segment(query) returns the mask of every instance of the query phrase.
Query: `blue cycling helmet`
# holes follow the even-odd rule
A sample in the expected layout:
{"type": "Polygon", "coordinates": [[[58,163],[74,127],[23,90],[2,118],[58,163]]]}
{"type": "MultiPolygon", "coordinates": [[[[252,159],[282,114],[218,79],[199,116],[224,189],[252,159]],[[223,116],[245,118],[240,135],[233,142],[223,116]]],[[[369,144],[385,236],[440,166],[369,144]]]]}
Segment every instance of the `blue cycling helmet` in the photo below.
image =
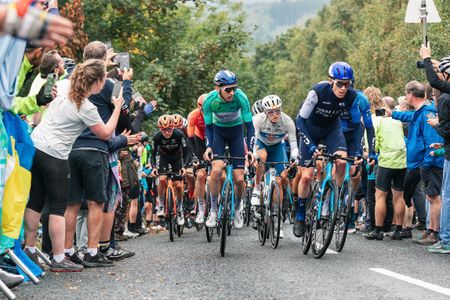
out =
{"type": "Polygon", "coordinates": [[[335,62],[329,67],[329,71],[328,72],[330,77],[334,79],[343,80],[354,80],[352,67],[347,63],[345,62],[335,62]]]}
{"type": "Polygon", "coordinates": [[[215,85],[221,87],[219,86],[223,86],[237,84],[238,80],[236,75],[232,72],[228,70],[221,70],[215,75],[214,82],[215,85]]]}

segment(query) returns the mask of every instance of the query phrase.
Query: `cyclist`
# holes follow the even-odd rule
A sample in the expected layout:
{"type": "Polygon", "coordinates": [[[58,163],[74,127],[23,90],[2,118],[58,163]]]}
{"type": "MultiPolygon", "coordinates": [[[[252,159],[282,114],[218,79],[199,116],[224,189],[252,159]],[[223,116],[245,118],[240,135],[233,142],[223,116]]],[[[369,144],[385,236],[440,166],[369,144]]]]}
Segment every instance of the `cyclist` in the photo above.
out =
{"type": "MultiPolygon", "coordinates": [[[[167,177],[164,173],[169,171],[169,167],[172,173],[179,173],[179,175],[172,177],[174,189],[175,189],[175,196],[180,203],[178,207],[182,212],[181,202],[183,193],[181,180],[185,172],[185,166],[190,163],[191,160],[190,151],[188,150],[184,134],[180,130],[173,128],[173,118],[169,115],[166,114],[159,117],[157,124],[159,131],[153,136],[153,149],[151,158],[152,172],[152,177],[159,177],[158,191],[159,201],[159,208],[157,212],[157,217],[165,217],[164,203],[167,184],[167,177]],[[159,154],[159,160],[157,164],[156,157],[159,154]]],[[[177,214],[177,224],[181,226],[184,225],[184,214],[177,214]]]]}
{"type": "MultiPolygon", "coordinates": [[[[194,178],[193,168],[190,166],[185,169],[186,180],[188,192],[188,203],[187,203],[190,214],[195,214],[194,203],[195,177],[194,178]]],[[[173,127],[182,131],[185,137],[188,137],[187,126],[187,120],[179,114],[172,114],[173,123],[173,127]]],[[[188,148],[194,156],[194,148],[193,144],[191,144],[189,139],[187,140],[188,148]]]]}
{"type": "Polygon", "coordinates": [[[255,115],[260,114],[258,113],[263,113],[264,111],[262,104],[262,99],[260,100],[255,101],[255,102],[252,107],[252,114],[255,115]]]}
{"type": "MultiPolygon", "coordinates": [[[[282,101],[277,95],[269,95],[264,98],[262,102],[264,113],[257,114],[253,118],[253,123],[255,130],[256,143],[255,147],[256,151],[256,155],[262,163],[267,161],[274,162],[282,162],[287,160],[286,155],[285,148],[283,144],[285,136],[287,135],[291,146],[290,152],[290,156],[293,161],[298,157],[297,137],[296,128],[294,122],[289,116],[282,112],[282,101]]],[[[260,183],[264,168],[264,164],[258,164],[256,170],[255,187],[253,191],[251,202],[252,206],[258,206],[260,203],[260,183]]],[[[273,165],[276,168],[277,182],[280,188],[280,199],[274,199],[275,204],[283,198],[282,178],[283,180],[283,186],[287,186],[288,182],[286,174],[284,171],[284,165],[280,164],[273,165]]],[[[284,236],[281,228],[280,237],[284,236]]]]}
{"type": "MultiPolygon", "coordinates": [[[[347,146],[340,122],[340,117],[350,111],[355,136],[359,136],[358,128],[360,124],[360,116],[358,112],[358,107],[353,105],[357,96],[356,91],[350,87],[353,77],[353,70],[350,65],[344,62],[335,62],[329,68],[329,77],[331,84],[328,82],[323,82],[316,85],[309,92],[306,99],[300,109],[296,119],[296,123],[301,139],[300,143],[301,163],[303,167],[298,193],[298,197],[296,213],[296,218],[293,229],[294,235],[298,237],[303,236],[305,229],[304,216],[305,218],[305,202],[309,195],[310,191],[310,186],[313,174],[313,168],[308,165],[312,157],[318,154],[317,146],[319,142],[323,141],[330,153],[336,154],[347,157],[347,146]]],[[[336,179],[338,186],[342,185],[346,161],[336,160],[336,179]]]]}
{"type": "MultiPolygon", "coordinates": [[[[209,93],[204,102],[203,107],[204,117],[206,128],[207,143],[207,148],[204,155],[204,160],[211,160],[213,154],[219,156],[223,156],[225,149],[225,144],[228,144],[231,156],[236,157],[242,157],[245,155],[244,134],[244,123],[246,128],[246,140],[248,149],[247,156],[248,163],[253,164],[253,154],[252,156],[254,130],[253,126],[249,100],[244,92],[238,88],[238,80],[235,74],[228,70],[221,70],[215,76],[214,82],[215,86],[215,90],[209,93]]],[[[233,175],[236,186],[235,201],[235,206],[236,210],[234,224],[235,228],[242,228],[243,224],[243,204],[241,200],[244,194],[245,189],[244,178],[244,172],[245,160],[233,160],[233,175]]],[[[224,165],[223,161],[219,160],[213,160],[212,164],[210,190],[211,196],[211,211],[205,226],[212,227],[216,227],[217,209],[217,204],[220,191],[220,179],[224,165]]]]}
{"type": "MultiPolygon", "coordinates": [[[[204,100],[208,94],[202,94],[197,101],[197,108],[192,111],[188,116],[188,122],[187,131],[188,139],[193,147],[193,162],[197,163],[199,159],[203,159],[203,155],[206,150],[205,125],[202,108],[204,100]]],[[[195,195],[198,207],[198,211],[195,222],[199,224],[202,224],[204,220],[205,196],[206,172],[204,165],[199,164],[196,171],[195,190],[195,195]]]]}

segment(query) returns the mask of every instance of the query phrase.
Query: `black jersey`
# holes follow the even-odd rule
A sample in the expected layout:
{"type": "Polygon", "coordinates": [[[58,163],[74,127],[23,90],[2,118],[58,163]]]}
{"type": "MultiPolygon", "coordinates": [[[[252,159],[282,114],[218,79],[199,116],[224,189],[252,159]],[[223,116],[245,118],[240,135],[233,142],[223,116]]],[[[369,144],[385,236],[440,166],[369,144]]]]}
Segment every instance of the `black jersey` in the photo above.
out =
{"type": "Polygon", "coordinates": [[[190,152],[187,147],[186,138],[183,132],[178,129],[174,129],[173,133],[169,138],[165,138],[161,132],[156,133],[153,138],[153,150],[151,160],[153,166],[156,166],[156,156],[158,155],[164,157],[169,160],[174,160],[183,159],[183,165],[190,163],[190,152]]]}

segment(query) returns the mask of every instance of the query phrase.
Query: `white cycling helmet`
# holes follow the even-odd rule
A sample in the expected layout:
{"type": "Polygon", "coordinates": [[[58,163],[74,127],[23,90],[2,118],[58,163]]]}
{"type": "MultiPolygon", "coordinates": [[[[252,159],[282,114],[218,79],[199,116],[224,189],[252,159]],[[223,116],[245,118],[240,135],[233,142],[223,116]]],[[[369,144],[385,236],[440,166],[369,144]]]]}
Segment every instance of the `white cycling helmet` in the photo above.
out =
{"type": "Polygon", "coordinates": [[[262,101],[262,104],[264,111],[271,110],[281,109],[282,105],[282,100],[276,95],[271,95],[264,97],[262,101]]]}
{"type": "Polygon", "coordinates": [[[264,112],[264,110],[262,104],[262,100],[258,100],[253,104],[252,109],[253,116],[254,115],[256,115],[260,113],[264,112]]]}

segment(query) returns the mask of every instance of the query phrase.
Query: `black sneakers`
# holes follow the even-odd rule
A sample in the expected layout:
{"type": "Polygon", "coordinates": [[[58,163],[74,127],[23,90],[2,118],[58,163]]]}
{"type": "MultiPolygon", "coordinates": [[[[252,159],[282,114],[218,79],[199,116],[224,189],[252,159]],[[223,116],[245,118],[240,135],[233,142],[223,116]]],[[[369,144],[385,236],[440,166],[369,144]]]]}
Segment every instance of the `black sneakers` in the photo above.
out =
{"type": "Polygon", "coordinates": [[[109,267],[113,266],[113,262],[107,258],[106,258],[99,250],[96,255],[92,256],[89,252],[84,255],[83,261],[82,263],[84,267],[109,267]]]}
{"type": "Polygon", "coordinates": [[[368,240],[383,240],[384,234],[381,232],[377,232],[374,230],[369,233],[365,234],[363,234],[364,238],[366,238],[368,240]]]}

